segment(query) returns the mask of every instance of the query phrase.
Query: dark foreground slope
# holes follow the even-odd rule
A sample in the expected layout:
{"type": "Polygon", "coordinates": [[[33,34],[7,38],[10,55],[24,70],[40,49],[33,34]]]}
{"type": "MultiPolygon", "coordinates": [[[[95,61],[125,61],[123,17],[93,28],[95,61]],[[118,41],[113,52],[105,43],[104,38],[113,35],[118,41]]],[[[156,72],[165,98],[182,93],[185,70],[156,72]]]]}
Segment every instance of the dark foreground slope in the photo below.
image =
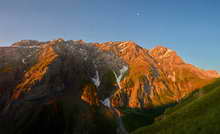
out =
{"type": "Polygon", "coordinates": [[[217,79],[215,82],[205,87],[200,90],[195,92],[189,97],[184,100],[179,104],[174,107],[167,110],[163,116],[162,116],[152,125],[138,129],[137,131],[133,132],[133,134],[194,134],[198,133],[201,134],[219,134],[220,132],[220,125],[219,127],[220,121],[220,79],[217,79]]]}

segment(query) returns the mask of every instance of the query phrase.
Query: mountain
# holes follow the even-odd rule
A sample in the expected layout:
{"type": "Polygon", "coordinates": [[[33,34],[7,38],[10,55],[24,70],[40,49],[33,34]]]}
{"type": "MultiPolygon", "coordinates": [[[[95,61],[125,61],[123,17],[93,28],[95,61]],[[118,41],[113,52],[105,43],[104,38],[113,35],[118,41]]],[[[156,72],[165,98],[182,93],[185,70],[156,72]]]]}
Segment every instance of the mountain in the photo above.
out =
{"type": "Polygon", "coordinates": [[[198,68],[190,64],[185,63],[182,58],[178,56],[176,52],[170,49],[160,46],[154,48],[149,50],[143,48],[139,46],[135,43],[131,41],[125,42],[108,42],[100,44],[95,44],[100,48],[105,51],[110,51],[114,53],[121,58],[128,64],[129,68],[129,72],[125,78],[121,82],[121,90],[118,91],[113,98],[112,102],[114,106],[126,106],[136,108],[146,108],[158,106],[166,104],[173,102],[178,101],[186,96],[193,91],[205,85],[211,81],[214,78],[220,77],[218,73],[214,71],[206,71],[198,68]]]}
{"type": "Polygon", "coordinates": [[[154,134],[174,134],[178,133],[181,134],[193,134],[197,133],[204,134],[210,133],[208,134],[216,134],[220,132],[219,123],[220,123],[219,116],[220,104],[219,106],[220,98],[219,100],[220,92],[220,79],[217,79],[216,81],[193,93],[190,96],[185,99],[180,103],[174,107],[170,108],[166,110],[165,114],[158,118],[156,122],[153,124],[139,129],[132,133],[135,134],[143,134],[147,133],[154,134]]]}
{"type": "Polygon", "coordinates": [[[0,132],[10,134],[25,134],[32,133],[39,134],[43,132],[58,134],[68,133],[107,133],[111,134],[116,133],[127,133],[121,118],[124,115],[120,108],[127,108],[150,109],[156,107],[178,102],[197,89],[211,82],[220,75],[214,71],[206,71],[186,63],[178,56],[176,52],[165,47],[159,46],[149,50],[141,47],[132,41],[118,42],[94,43],[87,43],[81,40],[75,41],[66,41],[63,39],[58,39],[45,42],[30,40],[24,40],[13,44],[9,47],[0,47],[0,132]]]}

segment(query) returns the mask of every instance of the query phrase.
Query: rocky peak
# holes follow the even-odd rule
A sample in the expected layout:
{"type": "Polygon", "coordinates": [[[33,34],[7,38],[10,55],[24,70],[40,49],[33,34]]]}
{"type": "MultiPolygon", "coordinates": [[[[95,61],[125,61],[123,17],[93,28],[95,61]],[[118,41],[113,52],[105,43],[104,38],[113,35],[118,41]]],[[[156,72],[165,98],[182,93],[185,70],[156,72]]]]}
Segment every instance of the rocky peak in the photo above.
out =
{"type": "Polygon", "coordinates": [[[58,38],[54,40],[50,40],[49,42],[54,42],[54,43],[58,42],[62,42],[66,41],[62,38],[58,38]]]}
{"type": "Polygon", "coordinates": [[[119,41],[121,42],[118,41],[116,42],[106,42],[101,44],[112,48],[118,49],[116,50],[120,51],[124,51],[126,49],[133,50],[137,50],[138,48],[142,48],[135,43],[136,42],[130,41],[119,41]]]}
{"type": "Polygon", "coordinates": [[[15,43],[10,46],[14,47],[18,47],[31,46],[36,46],[40,44],[41,42],[34,40],[22,40],[20,41],[15,43]]]}
{"type": "Polygon", "coordinates": [[[124,41],[120,42],[107,42],[99,44],[97,44],[95,45],[105,51],[110,51],[114,53],[125,60],[127,63],[132,62],[137,60],[137,58],[141,58],[146,57],[146,55],[148,51],[148,50],[141,47],[134,42],[132,41],[124,41]]]}
{"type": "Polygon", "coordinates": [[[150,54],[156,56],[163,56],[170,53],[174,52],[174,51],[170,49],[163,46],[157,45],[159,46],[157,46],[149,51],[150,54]]]}
{"type": "Polygon", "coordinates": [[[216,78],[220,77],[220,75],[218,71],[212,70],[208,70],[206,71],[209,76],[212,77],[216,77],[216,78]]]}
{"type": "Polygon", "coordinates": [[[157,46],[149,51],[149,54],[157,60],[157,61],[165,63],[180,64],[184,64],[184,62],[181,57],[177,55],[177,53],[173,50],[170,49],[163,46],[157,45],[159,46],[157,46]]]}
{"type": "Polygon", "coordinates": [[[55,44],[60,42],[64,42],[65,40],[62,38],[56,38],[58,39],[42,42],[44,41],[30,40],[22,40],[15,43],[10,46],[15,47],[24,47],[22,48],[29,47],[38,46],[45,45],[49,43],[51,43],[55,44]]]}

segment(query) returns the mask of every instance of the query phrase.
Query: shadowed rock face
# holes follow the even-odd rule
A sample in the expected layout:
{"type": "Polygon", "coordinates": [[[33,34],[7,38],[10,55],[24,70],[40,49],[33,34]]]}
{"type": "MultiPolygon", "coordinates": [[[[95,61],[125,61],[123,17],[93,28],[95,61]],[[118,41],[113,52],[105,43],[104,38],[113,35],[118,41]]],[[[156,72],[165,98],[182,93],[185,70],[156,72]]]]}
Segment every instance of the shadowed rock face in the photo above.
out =
{"type": "Polygon", "coordinates": [[[41,42],[37,45],[32,45],[27,41],[22,41],[12,47],[4,48],[0,48],[1,54],[0,58],[1,64],[0,81],[1,85],[0,104],[0,132],[9,134],[20,133],[42,133],[43,130],[53,133],[98,133],[103,133],[107,128],[108,133],[116,133],[116,128],[115,115],[106,108],[100,102],[106,98],[110,97],[117,90],[113,72],[117,72],[126,65],[123,61],[112,53],[102,51],[90,44],[84,43],[77,41],[65,41],[61,39],[47,42],[41,42]],[[57,127],[57,125],[61,125],[61,127],[57,127]]]}
{"type": "Polygon", "coordinates": [[[213,71],[207,71],[199,69],[190,64],[186,64],[173,50],[160,46],[150,50],[145,49],[130,41],[126,42],[86,43],[83,41],[65,41],[61,39],[45,42],[31,41],[27,40],[18,42],[9,47],[0,48],[0,132],[9,134],[20,133],[33,133],[40,134],[44,130],[53,133],[61,134],[66,133],[116,133],[117,123],[116,121],[120,119],[116,117],[111,107],[120,107],[149,108],[178,101],[196,89],[208,83],[214,78],[219,77],[219,74],[213,71]]]}

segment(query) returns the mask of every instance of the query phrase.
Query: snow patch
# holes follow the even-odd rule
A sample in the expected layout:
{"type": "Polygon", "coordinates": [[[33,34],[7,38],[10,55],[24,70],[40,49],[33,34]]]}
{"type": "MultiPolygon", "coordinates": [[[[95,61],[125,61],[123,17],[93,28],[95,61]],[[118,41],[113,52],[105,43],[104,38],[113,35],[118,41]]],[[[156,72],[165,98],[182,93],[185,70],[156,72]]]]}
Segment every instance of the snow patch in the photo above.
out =
{"type": "Polygon", "coordinates": [[[16,46],[14,47],[23,48],[40,48],[40,46],[16,46]]]}
{"type": "Polygon", "coordinates": [[[115,72],[114,70],[113,72],[114,74],[118,85],[121,90],[120,80],[121,82],[122,78],[127,70],[128,70],[128,67],[127,66],[123,66],[122,70],[121,68],[120,71],[119,77],[115,72]]]}
{"type": "Polygon", "coordinates": [[[168,48],[167,53],[173,52],[173,50],[169,49],[168,48]]]}
{"type": "Polygon", "coordinates": [[[162,58],[167,57],[168,57],[171,52],[173,52],[173,50],[169,49],[168,48],[166,52],[162,57],[162,58]]]}
{"type": "Polygon", "coordinates": [[[22,61],[23,64],[26,64],[26,60],[25,62],[26,59],[23,58],[22,61]]]}
{"type": "Polygon", "coordinates": [[[121,43],[120,45],[117,45],[121,48],[120,52],[124,51],[127,47],[128,49],[128,46],[126,46],[127,42],[125,42],[121,43]]]}
{"type": "Polygon", "coordinates": [[[127,50],[127,46],[123,48],[119,51],[121,52],[125,50],[126,48],[127,50]]]}
{"type": "Polygon", "coordinates": [[[126,43],[127,45],[127,42],[126,42],[124,42],[120,44],[119,47],[124,47],[126,43]]]}
{"type": "Polygon", "coordinates": [[[98,71],[96,69],[96,74],[94,78],[91,78],[94,84],[97,88],[100,86],[101,81],[100,80],[98,71]]]}
{"type": "Polygon", "coordinates": [[[105,106],[109,108],[111,108],[111,103],[109,98],[106,98],[103,102],[101,99],[101,103],[105,106]]]}

